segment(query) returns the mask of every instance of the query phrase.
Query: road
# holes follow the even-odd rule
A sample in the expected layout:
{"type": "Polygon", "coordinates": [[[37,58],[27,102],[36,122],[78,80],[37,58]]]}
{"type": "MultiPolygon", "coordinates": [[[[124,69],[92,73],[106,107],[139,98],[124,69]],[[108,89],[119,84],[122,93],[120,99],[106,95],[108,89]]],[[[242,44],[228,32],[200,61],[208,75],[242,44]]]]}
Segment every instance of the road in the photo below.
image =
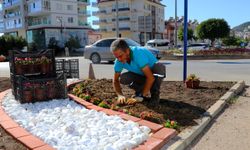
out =
{"type": "MultiPolygon", "coordinates": [[[[241,59],[239,60],[189,60],[187,64],[187,74],[193,73],[197,75],[201,80],[206,81],[233,81],[244,80],[248,84],[250,84],[250,59],[241,59]]],[[[170,81],[175,80],[183,80],[183,61],[174,61],[162,60],[160,61],[166,65],[167,72],[167,76],[166,80],[170,81]]],[[[96,78],[112,78],[114,73],[112,64],[103,63],[101,64],[93,64],[94,72],[96,78]]],[[[85,79],[83,78],[88,78],[89,67],[90,61],[85,59],[82,57],[74,57],[79,60],[80,66],[79,73],[80,71],[80,78],[85,79]]],[[[9,64],[6,62],[0,64],[0,77],[9,77],[9,64]]]]}

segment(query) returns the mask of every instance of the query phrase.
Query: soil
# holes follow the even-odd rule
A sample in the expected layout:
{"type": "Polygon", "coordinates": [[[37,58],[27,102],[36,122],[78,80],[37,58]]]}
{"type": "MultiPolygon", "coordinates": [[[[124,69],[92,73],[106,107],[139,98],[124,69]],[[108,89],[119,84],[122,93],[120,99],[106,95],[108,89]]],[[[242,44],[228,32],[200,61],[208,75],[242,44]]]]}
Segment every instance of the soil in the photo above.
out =
{"type": "MultiPolygon", "coordinates": [[[[180,81],[164,81],[161,86],[160,93],[160,102],[158,106],[152,106],[152,103],[150,103],[150,98],[145,100],[141,103],[137,103],[134,105],[119,106],[118,111],[126,109],[126,113],[130,114],[137,117],[140,117],[142,112],[148,114],[149,117],[144,118],[144,119],[160,124],[164,124],[168,119],[171,120],[177,121],[179,127],[178,131],[181,131],[185,128],[191,126],[196,125],[195,119],[200,118],[205,111],[212,105],[224,94],[233,86],[234,82],[201,82],[199,89],[194,89],[186,88],[184,83],[180,81]]],[[[92,98],[98,98],[102,100],[108,100],[107,104],[111,99],[113,104],[117,97],[113,89],[111,79],[100,79],[96,80],[88,80],[82,81],[86,89],[81,92],[90,94],[92,98]]],[[[134,93],[134,91],[125,86],[122,86],[123,90],[123,94],[127,97],[131,97],[134,93]]],[[[72,86],[69,90],[73,89],[72,86]]],[[[72,91],[70,91],[74,94],[76,94],[72,91]]]]}
{"type": "MultiPolygon", "coordinates": [[[[11,136],[0,126],[0,150],[25,150],[29,149],[27,148],[21,144],[21,143],[16,140],[11,136]]],[[[7,78],[4,78],[0,77],[0,92],[1,92],[10,88],[11,87],[10,82],[11,81],[7,78]]]]}

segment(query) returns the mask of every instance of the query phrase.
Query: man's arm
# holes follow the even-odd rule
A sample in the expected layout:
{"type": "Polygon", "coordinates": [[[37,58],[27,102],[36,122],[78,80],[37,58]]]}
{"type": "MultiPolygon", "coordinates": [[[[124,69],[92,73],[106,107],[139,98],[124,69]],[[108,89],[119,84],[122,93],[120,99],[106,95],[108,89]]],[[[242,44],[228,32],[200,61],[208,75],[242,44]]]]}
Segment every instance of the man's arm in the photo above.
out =
{"type": "Polygon", "coordinates": [[[120,73],[115,73],[114,76],[113,82],[113,86],[115,91],[118,96],[117,102],[121,104],[127,103],[126,102],[126,97],[124,96],[123,95],[121,88],[119,79],[120,75],[120,73]]]}
{"type": "Polygon", "coordinates": [[[114,89],[117,95],[123,95],[121,88],[119,79],[120,75],[120,73],[116,73],[114,74],[113,85],[114,89]]]}
{"type": "Polygon", "coordinates": [[[142,69],[142,70],[146,78],[146,80],[142,93],[143,96],[147,96],[153,84],[155,79],[151,70],[149,66],[147,65],[143,68],[142,69]]]}

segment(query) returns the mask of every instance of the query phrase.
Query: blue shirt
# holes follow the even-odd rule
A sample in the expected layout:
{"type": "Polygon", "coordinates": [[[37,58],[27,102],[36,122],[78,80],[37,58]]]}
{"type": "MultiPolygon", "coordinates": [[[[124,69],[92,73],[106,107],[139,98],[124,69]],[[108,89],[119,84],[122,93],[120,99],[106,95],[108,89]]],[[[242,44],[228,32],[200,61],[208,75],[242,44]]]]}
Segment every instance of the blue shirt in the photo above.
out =
{"type": "Polygon", "coordinates": [[[157,60],[153,54],[148,50],[146,48],[140,47],[130,47],[130,59],[131,59],[130,63],[123,63],[116,59],[115,62],[114,67],[114,71],[117,73],[121,73],[123,69],[123,68],[129,71],[137,74],[144,75],[144,74],[142,71],[142,70],[147,64],[152,70],[153,65],[157,62],[157,60]]]}

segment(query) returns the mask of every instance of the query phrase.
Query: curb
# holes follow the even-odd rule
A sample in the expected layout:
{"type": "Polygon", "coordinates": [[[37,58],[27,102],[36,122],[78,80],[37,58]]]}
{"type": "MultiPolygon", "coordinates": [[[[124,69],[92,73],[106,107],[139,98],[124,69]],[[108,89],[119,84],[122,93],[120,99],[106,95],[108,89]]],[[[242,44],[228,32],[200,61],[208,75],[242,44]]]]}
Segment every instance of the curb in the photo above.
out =
{"type": "Polygon", "coordinates": [[[218,114],[223,108],[225,108],[227,101],[228,101],[232,98],[237,95],[244,90],[245,86],[246,86],[244,81],[238,81],[234,86],[230,88],[228,92],[226,93],[214,104],[204,113],[202,118],[196,120],[196,121],[198,124],[198,125],[188,128],[184,130],[179,134],[169,141],[162,149],[175,150],[183,150],[189,146],[190,144],[203,130],[218,114]]]}
{"type": "Polygon", "coordinates": [[[177,134],[176,130],[172,129],[166,128],[161,125],[145,120],[119,112],[111,110],[112,109],[107,109],[97,106],[82,99],[72,94],[68,94],[68,97],[81,105],[82,105],[88,109],[93,109],[97,111],[102,112],[108,115],[117,115],[123,119],[126,120],[130,120],[137,123],[141,126],[146,126],[150,128],[151,130],[151,134],[149,138],[143,143],[134,148],[134,150],[157,150],[162,149],[160,148],[171,140],[169,139],[171,139],[177,135],[177,134]]]}
{"type": "Polygon", "coordinates": [[[9,117],[7,113],[6,114],[4,110],[2,107],[2,101],[6,94],[10,92],[10,89],[9,89],[0,93],[0,123],[1,127],[5,129],[6,133],[7,132],[14,138],[20,142],[29,149],[34,150],[56,150],[47,144],[37,137],[31,134],[23,128],[16,123],[11,117],[9,117]]]}

